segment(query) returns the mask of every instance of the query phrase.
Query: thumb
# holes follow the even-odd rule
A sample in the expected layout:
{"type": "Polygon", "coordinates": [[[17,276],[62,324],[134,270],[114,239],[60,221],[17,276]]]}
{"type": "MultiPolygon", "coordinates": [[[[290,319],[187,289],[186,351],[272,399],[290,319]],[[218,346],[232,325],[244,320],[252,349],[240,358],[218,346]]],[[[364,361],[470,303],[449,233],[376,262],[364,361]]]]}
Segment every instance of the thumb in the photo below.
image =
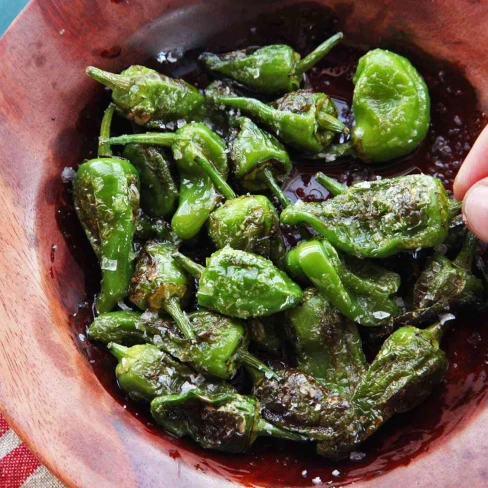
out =
{"type": "Polygon", "coordinates": [[[463,201],[463,218],[470,231],[484,241],[488,243],[488,178],[484,178],[469,189],[463,201]]]}

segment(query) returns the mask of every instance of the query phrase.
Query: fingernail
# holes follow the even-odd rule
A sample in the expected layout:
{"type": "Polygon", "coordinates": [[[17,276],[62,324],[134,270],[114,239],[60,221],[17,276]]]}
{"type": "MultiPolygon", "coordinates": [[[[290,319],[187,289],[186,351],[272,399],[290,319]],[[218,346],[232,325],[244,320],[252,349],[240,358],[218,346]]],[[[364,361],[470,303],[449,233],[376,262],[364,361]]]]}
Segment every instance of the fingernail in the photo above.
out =
{"type": "Polygon", "coordinates": [[[470,230],[481,239],[488,242],[488,179],[485,179],[473,186],[466,194],[463,204],[463,219],[470,230]]]}

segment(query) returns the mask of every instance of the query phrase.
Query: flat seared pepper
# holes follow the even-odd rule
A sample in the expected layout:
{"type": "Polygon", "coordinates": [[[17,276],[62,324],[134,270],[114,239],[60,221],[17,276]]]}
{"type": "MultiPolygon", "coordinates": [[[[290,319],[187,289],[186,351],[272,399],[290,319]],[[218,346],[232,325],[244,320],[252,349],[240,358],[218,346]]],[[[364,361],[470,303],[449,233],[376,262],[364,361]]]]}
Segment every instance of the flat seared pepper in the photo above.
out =
{"type": "Polygon", "coordinates": [[[336,247],[349,254],[359,257],[380,258],[390,256],[402,251],[437,246],[446,238],[450,222],[460,210],[460,203],[451,199],[439,179],[425,175],[409,175],[389,179],[359,182],[333,198],[321,203],[298,203],[285,209],[280,218],[282,223],[293,225],[307,223],[336,247]]]}
{"type": "Polygon", "coordinates": [[[179,253],[175,254],[177,261],[190,273],[199,280],[199,288],[196,295],[199,305],[229,316],[244,319],[271,315],[295,306],[302,299],[303,295],[301,288],[288,277],[285,273],[274,266],[272,262],[260,256],[227,247],[214,253],[208,258],[206,267],[201,266],[179,253]]]}
{"type": "Polygon", "coordinates": [[[346,126],[337,119],[337,110],[332,100],[325,93],[317,93],[307,90],[300,90],[288,94],[269,105],[256,99],[232,96],[214,96],[213,99],[218,105],[222,104],[226,106],[241,110],[255,120],[268,128],[281,141],[307,153],[315,154],[320,152],[330,145],[336,133],[348,132],[346,126]]]}
{"type": "Polygon", "coordinates": [[[254,397],[241,395],[236,392],[224,394],[213,392],[209,386],[202,388],[192,389],[182,394],[161,396],[154,399],[151,403],[151,413],[158,424],[177,437],[189,436],[204,448],[233,453],[245,452],[259,436],[268,436],[297,441],[304,441],[304,437],[279,428],[264,420],[260,415],[260,404],[254,397]]]}
{"type": "Polygon", "coordinates": [[[211,239],[218,250],[228,246],[235,249],[258,254],[272,261],[282,269],[286,252],[279,224],[279,217],[272,203],[264,196],[260,195],[252,196],[248,195],[229,200],[211,214],[208,223],[208,232],[211,239]]]}
{"type": "Polygon", "coordinates": [[[285,312],[284,319],[289,338],[294,347],[297,364],[297,368],[319,380],[323,380],[323,384],[331,391],[334,391],[349,398],[366,371],[368,367],[362,348],[362,344],[357,327],[354,323],[346,320],[335,310],[329,301],[315,288],[309,288],[304,291],[303,303],[296,307],[285,312]]]}
{"type": "Polygon", "coordinates": [[[338,33],[322,43],[312,52],[302,60],[300,54],[287,45],[270,45],[260,48],[254,48],[235,51],[219,55],[208,53],[200,55],[199,60],[211,72],[220,74],[233,79],[254,90],[265,93],[276,94],[284,93],[296,90],[300,87],[304,73],[310,69],[329,53],[343,38],[343,33],[338,33]]]}
{"type": "Polygon", "coordinates": [[[147,343],[152,344],[203,374],[214,376],[221,379],[230,379],[234,377],[239,367],[244,364],[269,376],[275,376],[274,372],[247,351],[249,341],[246,330],[241,322],[210,311],[202,310],[188,314],[188,318],[195,340],[188,341],[173,322],[159,317],[147,317],[138,312],[115,312],[101,315],[95,319],[88,329],[89,338],[108,344],[114,342],[124,345],[141,344],[147,343]]]}
{"type": "Polygon", "coordinates": [[[133,65],[119,74],[110,73],[94,67],[88,67],[86,71],[89,76],[111,89],[113,102],[117,108],[117,113],[141,126],[153,129],[164,129],[168,123],[173,125],[180,120],[187,122],[196,121],[203,121],[211,117],[212,109],[209,105],[208,101],[200,91],[183,80],[170,78],[144,66],[133,65]]]}
{"type": "Polygon", "coordinates": [[[233,121],[232,125],[234,129],[231,133],[229,140],[230,158],[233,164],[235,176],[240,182],[243,188],[253,192],[267,190],[271,191],[285,208],[290,202],[279,185],[290,173],[292,169],[292,163],[283,145],[272,135],[262,130],[247,117],[239,117],[233,121]]]}
{"type": "MultiPolygon", "coordinates": [[[[96,306],[98,313],[110,312],[116,304],[127,296],[133,268],[133,241],[136,217],[139,207],[139,179],[136,169],[126,160],[111,158],[110,146],[105,146],[99,152],[99,157],[81,164],[74,180],[74,201],[76,212],[100,264],[102,272],[101,292],[96,299],[96,306]]],[[[101,137],[109,137],[114,107],[110,105],[105,114],[102,124],[101,137]]]]}
{"type": "Polygon", "coordinates": [[[125,135],[104,140],[101,144],[128,144],[135,143],[162,146],[170,146],[180,175],[180,195],[178,208],[172,219],[172,227],[177,236],[184,240],[189,240],[196,236],[221,198],[220,194],[227,199],[235,198],[235,193],[225,181],[228,172],[226,146],[222,139],[205,125],[200,123],[192,123],[185,126],[174,133],[156,133],[125,135]]]}
{"type": "Polygon", "coordinates": [[[332,245],[325,240],[315,240],[305,241],[287,253],[286,266],[289,273],[296,279],[310,281],[342,315],[362,325],[369,326],[379,326],[389,323],[401,312],[393,296],[397,292],[400,285],[400,276],[394,273],[369,262],[357,260],[350,260],[346,262],[342,260],[332,245]]]}
{"type": "Polygon", "coordinates": [[[167,157],[160,148],[136,144],[130,144],[125,147],[124,152],[124,157],[130,161],[137,170],[140,178],[141,207],[144,212],[151,217],[158,218],[168,218],[172,216],[177,205],[179,193],[176,185],[173,179],[169,162],[167,157]]]}

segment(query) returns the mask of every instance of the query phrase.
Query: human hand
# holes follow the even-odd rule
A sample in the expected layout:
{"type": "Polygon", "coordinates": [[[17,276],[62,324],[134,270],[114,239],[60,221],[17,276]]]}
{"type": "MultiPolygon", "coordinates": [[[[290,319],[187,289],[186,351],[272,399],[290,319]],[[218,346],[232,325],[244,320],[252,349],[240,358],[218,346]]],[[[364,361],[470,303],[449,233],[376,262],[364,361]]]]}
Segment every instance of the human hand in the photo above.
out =
{"type": "Polygon", "coordinates": [[[454,183],[454,195],[459,201],[463,200],[463,205],[462,209],[464,222],[472,232],[481,239],[488,242],[488,127],[486,127],[481,134],[475,143],[460,169],[454,183]]]}

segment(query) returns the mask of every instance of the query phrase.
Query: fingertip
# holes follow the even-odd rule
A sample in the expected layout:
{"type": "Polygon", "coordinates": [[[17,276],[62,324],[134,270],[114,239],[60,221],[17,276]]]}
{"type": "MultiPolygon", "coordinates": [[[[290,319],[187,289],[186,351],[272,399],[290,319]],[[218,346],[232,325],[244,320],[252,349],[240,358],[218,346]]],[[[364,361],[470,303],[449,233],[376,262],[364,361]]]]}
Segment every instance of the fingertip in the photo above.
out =
{"type": "Polygon", "coordinates": [[[482,240],[488,243],[488,178],[485,178],[477,183],[467,191],[464,200],[462,210],[463,214],[463,218],[470,231],[482,240]]]}

